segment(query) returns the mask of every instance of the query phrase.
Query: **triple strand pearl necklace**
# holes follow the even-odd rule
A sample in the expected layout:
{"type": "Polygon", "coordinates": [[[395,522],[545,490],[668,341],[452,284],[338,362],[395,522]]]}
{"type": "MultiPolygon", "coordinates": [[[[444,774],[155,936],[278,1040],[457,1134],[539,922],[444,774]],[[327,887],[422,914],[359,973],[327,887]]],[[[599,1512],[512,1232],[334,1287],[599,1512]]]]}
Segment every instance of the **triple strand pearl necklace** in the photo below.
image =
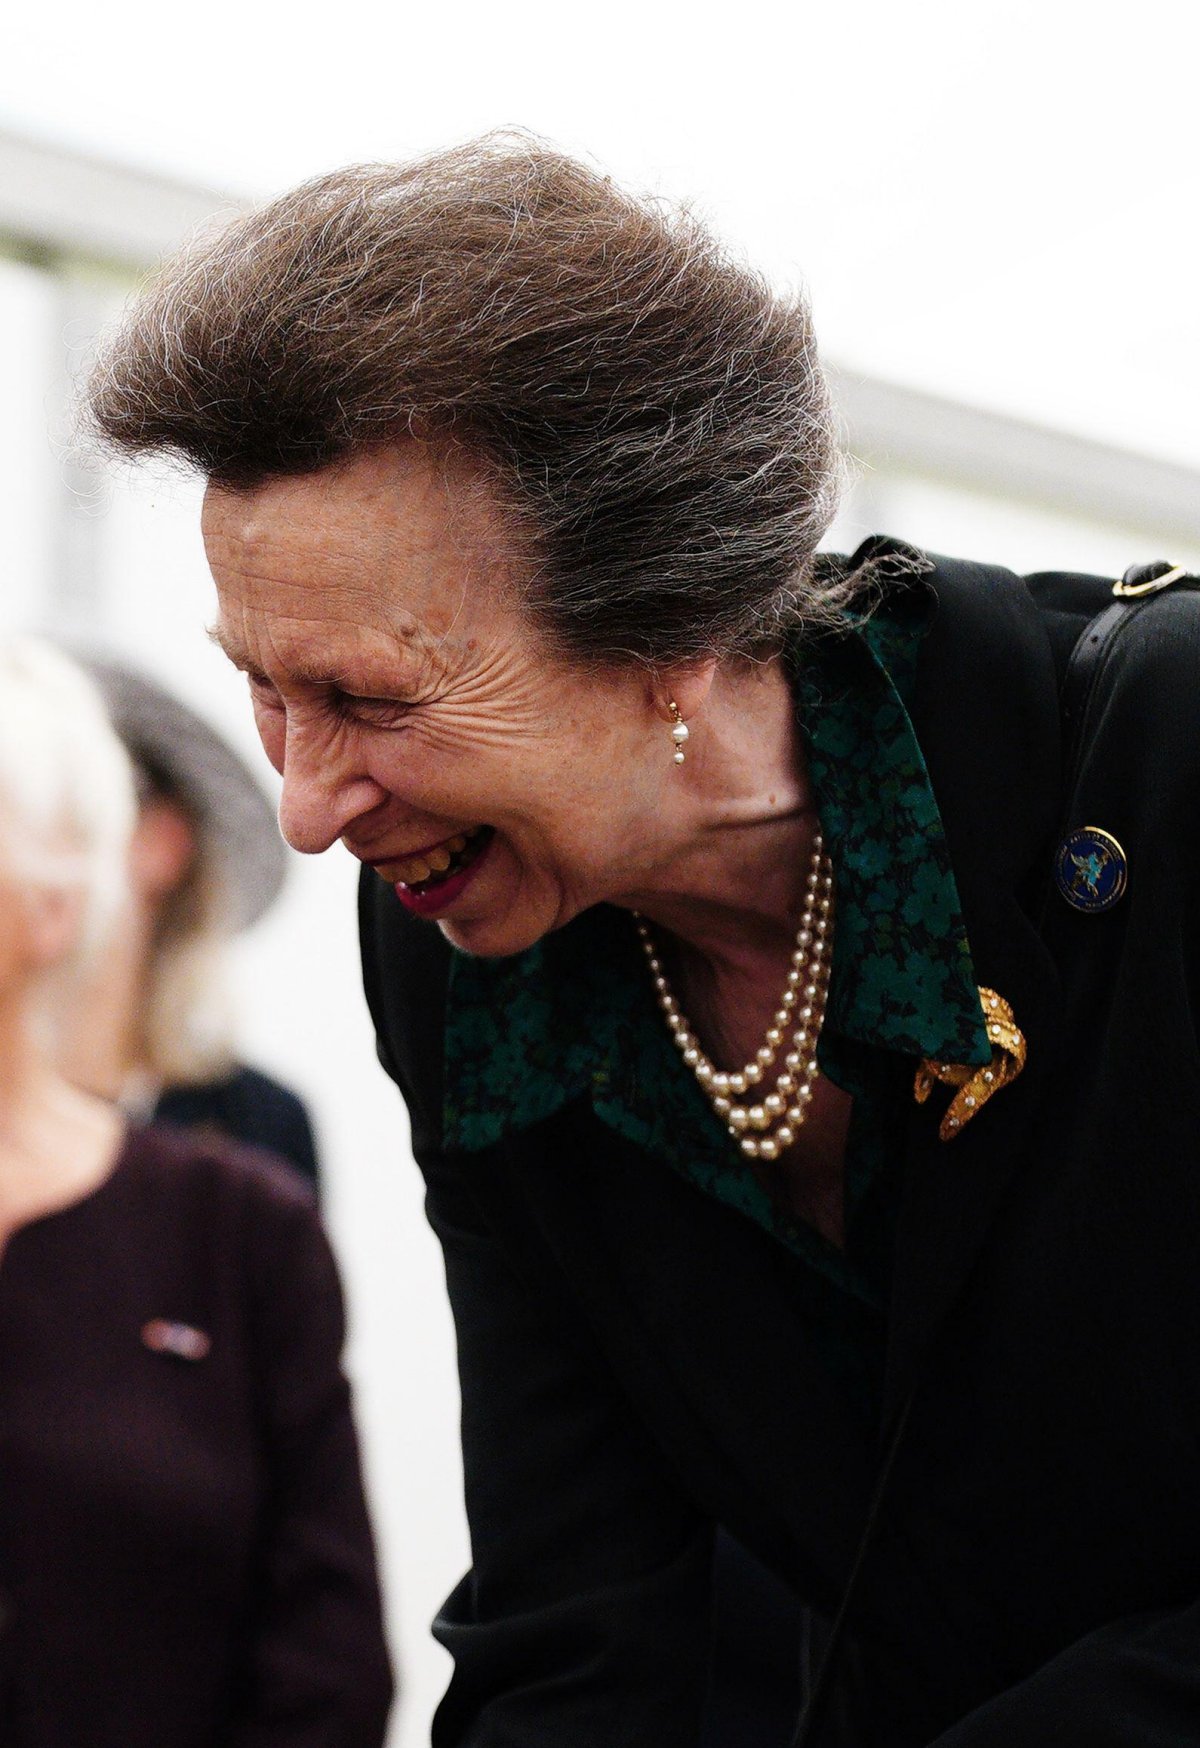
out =
{"type": "Polygon", "coordinates": [[[826,1006],[833,923],[833,869],[819,832],[815,839],[806,883],[805,906],[781,1002],[754,1060],[730,1074],[717,1069],[706,1056],[674,998],[645,920],[637,916],[637,929],[651,971],[656,995],[676,1044],[717,1114],[747,1157],[774,1160],[791,1145],[808,1115],[818,1070],[815,1052],[826,1006]],[[753,1104],[733,1102],[764,1081],[790,1033],[790,1045],[771,1091],[753,1104]]]}

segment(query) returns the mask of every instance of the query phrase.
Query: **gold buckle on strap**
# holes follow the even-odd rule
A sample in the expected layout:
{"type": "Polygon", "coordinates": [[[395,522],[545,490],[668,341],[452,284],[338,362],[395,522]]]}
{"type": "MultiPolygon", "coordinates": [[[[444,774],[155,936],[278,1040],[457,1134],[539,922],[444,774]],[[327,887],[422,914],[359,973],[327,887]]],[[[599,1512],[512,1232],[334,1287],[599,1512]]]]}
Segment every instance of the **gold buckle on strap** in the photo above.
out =
{"type": "Polygon", "coordinates": [[[1126,584],[1123,579],[1116,580],[1112,587],[1113,596],[1123,598],[1135,598],[1149,595],[1168,587],[1189,574],[1186,566],[1178,565],[1161,576],[1139,584],[1126,584]]]}

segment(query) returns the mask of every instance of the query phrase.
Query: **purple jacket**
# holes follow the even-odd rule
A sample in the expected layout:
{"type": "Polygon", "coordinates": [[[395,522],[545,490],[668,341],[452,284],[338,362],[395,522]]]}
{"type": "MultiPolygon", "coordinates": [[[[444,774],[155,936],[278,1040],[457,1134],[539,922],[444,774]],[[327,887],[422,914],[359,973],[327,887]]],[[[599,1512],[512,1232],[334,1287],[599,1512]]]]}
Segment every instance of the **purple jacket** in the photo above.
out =
{"type": "Polygon", "coordinates": [[[17,1230],[0,1263],[0,1741],[10,1748],[377,1748],[384,1738],[391,1683],[347,1381],[340,1366],[344,1311],[334,1262],[308,1192],[292,1175],[249,1152],[156,1126],[131,1135],[112,1175],[86,1199],[17,1230]]]}

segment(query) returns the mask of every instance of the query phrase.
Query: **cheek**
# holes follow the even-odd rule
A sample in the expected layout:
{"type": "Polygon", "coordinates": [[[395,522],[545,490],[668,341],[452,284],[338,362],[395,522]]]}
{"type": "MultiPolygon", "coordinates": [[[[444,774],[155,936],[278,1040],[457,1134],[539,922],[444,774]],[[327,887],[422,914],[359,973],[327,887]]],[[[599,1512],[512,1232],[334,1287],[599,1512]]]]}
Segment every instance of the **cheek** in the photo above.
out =
{"type": "Polygon", "coordinates": [[[368,729],[359,735],[358,754],[364,773],[387,794],[435,814],[457,811],[466,799],[492,793],[486,764],[469,748],[461,749],[413,725],[389,731],[368,729]]]}

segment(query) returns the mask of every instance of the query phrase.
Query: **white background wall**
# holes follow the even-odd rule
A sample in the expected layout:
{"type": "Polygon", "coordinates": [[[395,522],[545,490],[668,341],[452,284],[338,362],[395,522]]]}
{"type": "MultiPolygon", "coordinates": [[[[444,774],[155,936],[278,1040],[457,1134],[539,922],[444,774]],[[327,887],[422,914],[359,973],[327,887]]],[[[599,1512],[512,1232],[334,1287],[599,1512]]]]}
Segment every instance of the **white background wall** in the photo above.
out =
{"type": "MultiPolygon", "coordinates": [[[[775,6],[752,0],[731,10],[616,0],[601,10],[467,0],[451,10],[346,4],[333,13],[208,1],[202,12],[117,0],[100,9],[72,0],[5,20],[0,55],[0,125],[243,196],[259,196],[340,161],[408,155],[509,121],[529,125],[640,184],[691,197],[781,283],[807,274],[827,347],[843,366],[1195,467],[1200,466],[1194,326],[1196,173],[1193,16],[1161,0],[1137,8],[1040,0],[775,6]]],[[[352,863],[338,851],[294,867],[284,903],[243,945],[236,965],[246,1052],[311,1098],[325,1157],[329,1215],[353,1312],[351,1352],[404,1691],[394,1748],[419,1748],[446,1671],[426,1624],[467,1560],[459,1500],[452,1345],[435,1247],[424,1225],[402,1107],[375,1063],[355,967],[352,863]]],[[[273,780],[255,746],[241,684],[202,636],[213,602],[199,547],[194,483],[123,473],[85,500],[62,452],[62,371],[86,341],[86,323],[42,271],[0,260],[0,624],[84,620],[182,690],[273,780]]],[[[1031,569],[1063,565],[1112,573],[1156,555],[1200,562],[1200,524],[1164,531],[1124,507],[1117,522],[1022,498],[915,467],[903,445],[880,444],[859,475],[833,539],[844,548],[880,526],[926,545],[1031,569]]]]}

